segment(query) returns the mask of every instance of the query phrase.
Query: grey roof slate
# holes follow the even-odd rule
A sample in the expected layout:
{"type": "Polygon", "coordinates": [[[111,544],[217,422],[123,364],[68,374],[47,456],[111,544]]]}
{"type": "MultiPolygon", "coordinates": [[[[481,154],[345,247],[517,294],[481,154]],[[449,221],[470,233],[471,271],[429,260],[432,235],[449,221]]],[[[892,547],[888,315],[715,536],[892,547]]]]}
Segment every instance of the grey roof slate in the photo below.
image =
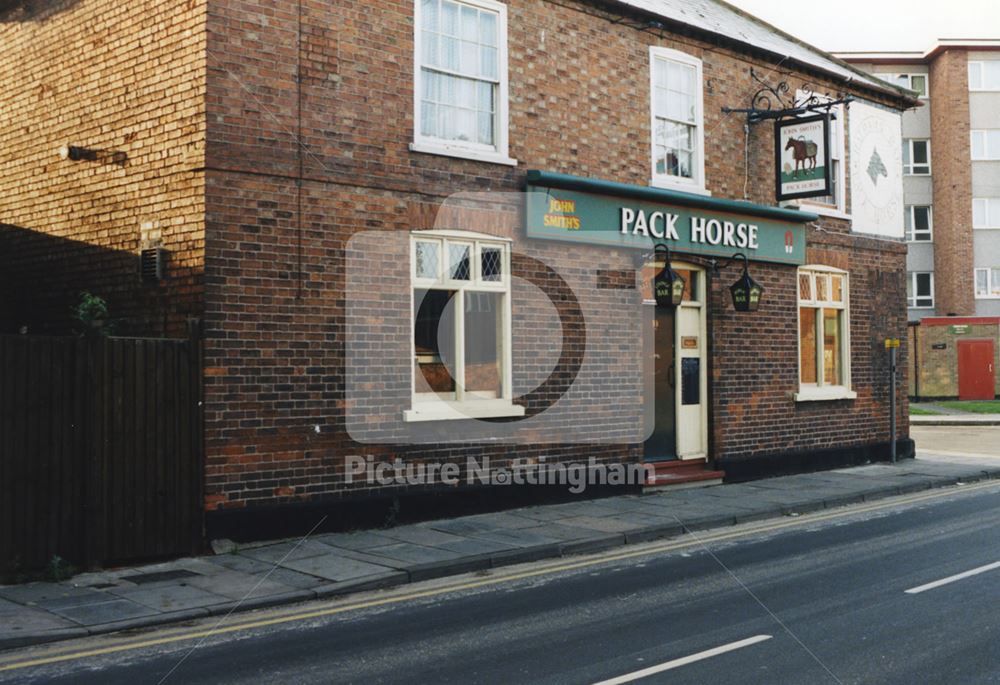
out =
{"type": "Polygon", "coordinates": [[[719,0],[617,0],[620,4],[633,7],[658,16],[784,56],[803,64],[811,66],[833,75],[897,96],[914,97],[911,93],[844,64],[829,54],[793,37],[739,9],[719,0]]]}

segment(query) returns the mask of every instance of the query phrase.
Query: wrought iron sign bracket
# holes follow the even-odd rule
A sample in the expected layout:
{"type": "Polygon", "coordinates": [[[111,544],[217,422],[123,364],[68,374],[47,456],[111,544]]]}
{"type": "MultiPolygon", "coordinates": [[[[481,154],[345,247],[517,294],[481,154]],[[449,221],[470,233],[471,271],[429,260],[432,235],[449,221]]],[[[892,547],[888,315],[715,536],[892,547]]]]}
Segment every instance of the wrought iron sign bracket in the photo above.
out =
{"type": "Polygon", "coordinates": [[[786,81],[781,81],[775,87],[768,83],[750,67],[750,77],[761,86],[754,94],[749,108],[739,108],[723,107],[722,112],[726,114],[737,113],[745,114],[748,124],[792,118],[811,113],[826,114],[832,118],[836,117],[831,110],[838,105],[850,103],[854,100],[854,96],[839,94],[836,99],[828,95],[818,95],[807,86],[803,88],[805,96],[801,99],[789,96],[791,89],[786,81]]]}

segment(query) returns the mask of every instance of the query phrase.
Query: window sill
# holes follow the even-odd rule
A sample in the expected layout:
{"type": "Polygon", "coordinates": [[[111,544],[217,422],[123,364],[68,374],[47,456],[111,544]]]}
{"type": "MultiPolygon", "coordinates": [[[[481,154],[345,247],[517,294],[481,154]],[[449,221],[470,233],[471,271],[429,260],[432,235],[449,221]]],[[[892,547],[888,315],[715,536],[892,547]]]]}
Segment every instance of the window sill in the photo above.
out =
{"type": "Polygon", "coordinates": [[[414,152],[472,160],[482,162],[512,166],[517,166],[518,162],[505,154],[450,145],[443,143],[434,143],[421,141],[411,143],[409,147],[410,151],[414,152]]]}
{"type": "Polygon", "coordinates": [[[413,408],[404,411],[403,418],[405,422],[418,422],[452,420],[493,418],[514,417],[524,416],[525,410],[524,406],[515,405],[505,400],[474,400],[461,403],[457,402],[437,401],[420,402],[414,403],[413,408]]]}
{"type": "Polygon", "coordinates": [[[799,392],[794,394],[794,401],[799,402],[843,400],[852,400],[857,398],[857,393],[843,386],[831,386],[827,387],[804,387],[800,388],[799,392]]]}
{"type": "Polygon", "coordinates": [[[683,192],[710,197],[713,193],[702,186],[697,186],[693,184],[688,184],[680,182],[676,182],[662,178],[655,177],[650,180],[650,186],[661,189],[683,192]]]}
{"type": "Polygon", "coordinates": [[[804,210],[827,217],[840,219],[850,221],[853,219],[852,215],[840,209],[826,205],[810,203],[803,201],[798,204],[798,207],[804,210]]]}

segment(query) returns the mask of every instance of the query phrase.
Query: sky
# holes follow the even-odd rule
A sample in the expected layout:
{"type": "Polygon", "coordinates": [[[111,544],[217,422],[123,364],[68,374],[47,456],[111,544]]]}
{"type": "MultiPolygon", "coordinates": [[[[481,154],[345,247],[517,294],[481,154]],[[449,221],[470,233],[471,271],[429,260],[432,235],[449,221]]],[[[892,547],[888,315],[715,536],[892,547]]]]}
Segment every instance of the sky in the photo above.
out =
{"type": "Polygon", "coordinates": [[[1000,39],[1000,0],[856,0],[726,0],[732,4],[805,41],[827,51],[928,51],[938,38],[987,38],[1000,39]]]}

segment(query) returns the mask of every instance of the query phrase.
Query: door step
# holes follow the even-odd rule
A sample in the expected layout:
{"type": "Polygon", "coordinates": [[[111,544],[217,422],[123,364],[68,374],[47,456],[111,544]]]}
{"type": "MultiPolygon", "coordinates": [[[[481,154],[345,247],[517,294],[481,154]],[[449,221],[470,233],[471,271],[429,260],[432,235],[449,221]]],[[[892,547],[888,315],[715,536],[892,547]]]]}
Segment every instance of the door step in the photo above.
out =
{"type": "Polygon", "coordinates": [[[666,488],[679,488],[702,487],[721,484],[725,475],[724,471],[708,470],[706,458],[689,460],[677,460],[652,463],[653,472],[643,487],[643,492],[653,492],[662,490],[666,488]]]}

